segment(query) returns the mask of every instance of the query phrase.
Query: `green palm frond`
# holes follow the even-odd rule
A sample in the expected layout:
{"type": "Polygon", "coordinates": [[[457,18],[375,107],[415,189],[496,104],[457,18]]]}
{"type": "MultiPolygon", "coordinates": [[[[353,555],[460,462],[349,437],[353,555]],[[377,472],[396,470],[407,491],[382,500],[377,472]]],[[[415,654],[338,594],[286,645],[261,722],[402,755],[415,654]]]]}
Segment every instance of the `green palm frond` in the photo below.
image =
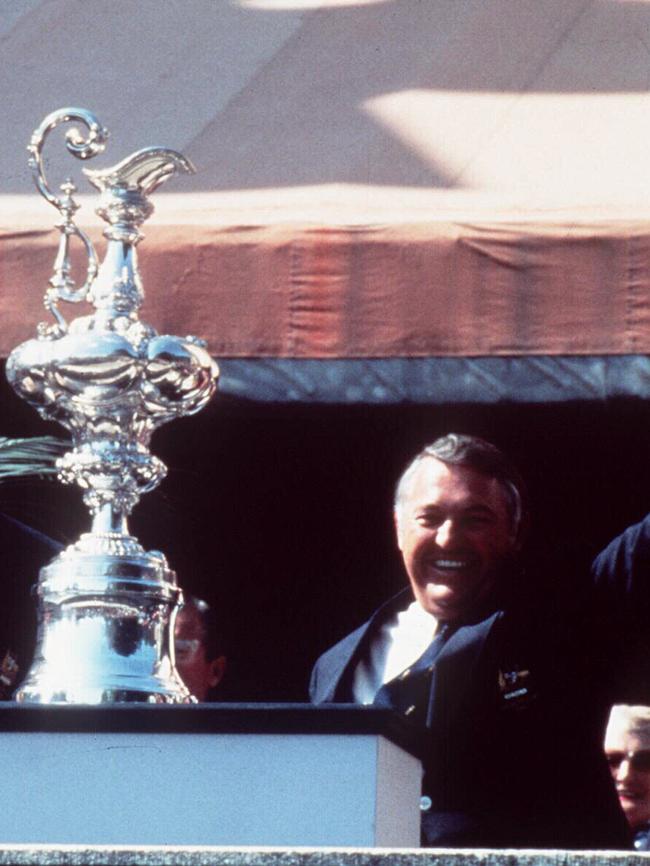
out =
{"type": "Polygon", "coordinates": [[[41,437],[17,438],[0,437],[0,482],[17,478],[55,476],[57,472],[54,461],[72,447],[69,442],[54,436],[39,436],[41,437]]]}

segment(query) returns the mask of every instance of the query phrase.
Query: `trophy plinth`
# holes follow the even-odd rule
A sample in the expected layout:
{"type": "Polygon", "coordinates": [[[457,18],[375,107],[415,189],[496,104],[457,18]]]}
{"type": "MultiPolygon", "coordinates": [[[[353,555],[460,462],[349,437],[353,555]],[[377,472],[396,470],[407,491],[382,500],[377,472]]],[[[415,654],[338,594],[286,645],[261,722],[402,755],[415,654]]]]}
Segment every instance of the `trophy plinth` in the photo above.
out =
{"type": "Polygon", "coordinates": [[[87,139],[74,129],[66,135],[67,150],[84,160],[103,150],[107,133],[92,114],[82,109],[63,109],[48,116],[34,134],[28,149],[37,189],[62,213],[59,248],[44,305],[55,321],[38,325],[38,337],[19,345],[8,358],[7,376],[14,389],[45,417],[60,422],[71,434],[73,447],[57,463],[61,481],[80,485],[92,517],[92,529],[41,570],[37,587],[39,630],[33,667],[16,694],[17,701],[43,703],[97,703],[121,701],[182,702],[193,700],[174,669],[173,623],[180,596],[175,575],[160,552],[146,552],[128,530],[127,517],[142,494],[155,487],[165,476],[165,465],[148,450],[153,429],[170,420],[199,411],[215,391],[218,369],[200,339],[159,334],[137,316],[143,297],[136,256],[140,226],[154,210],[147,196],[169,176],[194,170],[181,154],[158,146],[139,151],[109,169],[84,172],[101,194],[97,212],[108,224],[106,258],[99,269],[91,242],[72,220],[77,208],[72,181],[62,184],[60,198],[49,190],[40,153],[49,131],[64,121],[79,120],[89,129],[87,139]],[[89,263],[86,284],[77,289],[70,276],[69,244],[76,236],[86,248],[89,263]],[[62,301],[73,302],[90,301],[95,311],[67,322],[58,307],[62,301]]]}

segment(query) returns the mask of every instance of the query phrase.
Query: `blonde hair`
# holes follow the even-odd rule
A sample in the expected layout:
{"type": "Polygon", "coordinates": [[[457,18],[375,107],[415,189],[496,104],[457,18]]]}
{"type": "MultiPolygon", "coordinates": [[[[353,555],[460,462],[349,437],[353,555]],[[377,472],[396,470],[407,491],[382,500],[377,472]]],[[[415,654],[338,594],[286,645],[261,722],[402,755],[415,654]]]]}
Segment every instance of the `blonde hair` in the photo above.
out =
{"type": "Polygon", "coordinates": [[[636,732],[643,732],[647,734],[650,729],[650,706],[642,705],[626,705],[620,704],[612,706],[609,719],[608,727],[610,726],[624,729],[631,733],[636,732]]]}

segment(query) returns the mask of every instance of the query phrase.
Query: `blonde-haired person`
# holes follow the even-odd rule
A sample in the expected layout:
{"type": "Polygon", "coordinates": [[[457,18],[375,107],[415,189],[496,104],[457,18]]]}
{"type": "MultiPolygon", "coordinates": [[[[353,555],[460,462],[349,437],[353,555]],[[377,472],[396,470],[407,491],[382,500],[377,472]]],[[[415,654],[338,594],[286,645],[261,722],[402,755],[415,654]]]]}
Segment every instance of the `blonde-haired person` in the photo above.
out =
{"type": "Polygon", "coordinates": [[[614,705],[611,711],[605,737],[605,752],[616,787],[618,798],[634,836],[634,845],[637,850],[650,851],[650,706],[614,705]]]}

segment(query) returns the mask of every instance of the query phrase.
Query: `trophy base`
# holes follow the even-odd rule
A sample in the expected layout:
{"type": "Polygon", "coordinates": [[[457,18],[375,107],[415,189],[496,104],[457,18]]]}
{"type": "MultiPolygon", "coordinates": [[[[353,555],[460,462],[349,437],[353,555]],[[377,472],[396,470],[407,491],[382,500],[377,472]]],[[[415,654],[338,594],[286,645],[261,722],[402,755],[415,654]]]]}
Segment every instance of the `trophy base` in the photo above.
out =
{"type": "Polygon", "coordinates": [[[130,537],[110,537],[111,552],[107,552],[107,539],[87,535],[41,570],[37,586],[39,627],[33,665],[14,695],[16,702],[41,704],[190,703],[195,702],[174,668],[173,631],[176,611],[182,598],[175,576],[160,553],[147,553],[130,537]]]}
{"type": "Polygon", "coordinates": [[[32,704],[46,704],[53,705],[78,704],[93,705],[123,703],[180,704],[197,703],[196,699],[182,686],[175,692],[166,690],[154,691],[142,689],[117,688],[114,683],[103,688],[93,684],[52,685],[44,679],[30,678],[15,692],[14,699],[17,703],[32,704]]]}

